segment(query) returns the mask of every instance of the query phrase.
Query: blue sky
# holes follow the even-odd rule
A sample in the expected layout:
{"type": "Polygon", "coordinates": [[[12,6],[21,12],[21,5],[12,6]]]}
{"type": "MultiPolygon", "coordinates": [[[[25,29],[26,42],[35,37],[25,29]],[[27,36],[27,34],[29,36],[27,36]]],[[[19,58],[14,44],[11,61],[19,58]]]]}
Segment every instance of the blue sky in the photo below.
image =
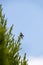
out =
{"type": "Polygon", "coordinates": [[[3,9],[4,14],[5,13],[8,23],[8,27],[12,25],[13,24],[14,24],[13,33],[13,35],[14,33],[17,37],[18,35],[21,31],[24,35],[24,39],[20,42],[22,42],[22,48],[23,48],[21,52],[23,54],[25,51],[27,54],[27,56],[38,57],[42,56],[41,57],[43,56],[43,0],[8,0],[10,1],[6,0],[0,0],[0,4],[1,2],[3,9]]]}

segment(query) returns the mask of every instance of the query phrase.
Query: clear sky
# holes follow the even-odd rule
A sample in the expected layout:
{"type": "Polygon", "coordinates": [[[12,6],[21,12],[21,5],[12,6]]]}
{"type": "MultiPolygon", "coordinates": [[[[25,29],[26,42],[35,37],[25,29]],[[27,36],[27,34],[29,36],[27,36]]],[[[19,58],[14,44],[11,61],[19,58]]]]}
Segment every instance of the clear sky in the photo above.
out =
{"type": "Polygon", "coordinates": [[[23,54],[25,51],[27,54],[27,56],[36,57],[43,57],[43,0],[0,0],[0,4],[1,2],[3,9],[4,14],[5,13],[8,23],[8,27],[12,25],[10,24],[14,24],[13,34],[14,33],[17,37],[19,33],[22,32],[24,35],[24,39],[22,41],[22,48],[23,48],[21,52],[23,54]]]}

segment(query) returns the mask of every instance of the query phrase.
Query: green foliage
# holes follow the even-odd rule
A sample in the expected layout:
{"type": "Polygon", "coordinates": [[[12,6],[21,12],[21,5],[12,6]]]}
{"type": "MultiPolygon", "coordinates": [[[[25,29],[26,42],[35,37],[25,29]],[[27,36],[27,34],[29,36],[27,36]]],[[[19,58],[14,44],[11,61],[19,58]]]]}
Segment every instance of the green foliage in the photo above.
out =
{"type": "Polygon", "coordinates": [[[5,20],[5,15],[2,15],[2,6],[0,4],[0,65],[27,65],[26,54],[25,54],[23,59],[21,59],[21,57],[19,53],[19,52],[21,48],[20,49],[21,42],[20,44],[21,39],[25,36],[21,33],[19,34],[18,39],[19,40],[15,40],[14,35],[12,33],[13,25],[11,26],[9,30],[8,31],[6,24],[7,26],[7,20],[5,20]]]}

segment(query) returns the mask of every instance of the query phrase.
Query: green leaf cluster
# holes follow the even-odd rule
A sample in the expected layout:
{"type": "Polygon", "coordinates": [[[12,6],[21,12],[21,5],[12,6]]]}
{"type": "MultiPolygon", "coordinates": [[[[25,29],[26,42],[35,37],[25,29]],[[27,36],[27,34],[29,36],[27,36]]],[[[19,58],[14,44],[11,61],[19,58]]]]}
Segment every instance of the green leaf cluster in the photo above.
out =
{"type": "Polygon", "coordinates": [[[13,24],[8,31],[7,26],[7,20],[5,19],[5,15],[2,14],[2,9],[3,11],[1,4],[0,6],[0,65],[27,65],[26,54],[25,52],[24,57],[22,60],[20,53],[19,55],[19,51],[22,49],[20,47],[21,43],[22,42],[20,42],[24,35],[21,33],[19,34],[18,39],[19,40],[15,40],[15,38],[13,34],[12,35],[13,24]]]}

